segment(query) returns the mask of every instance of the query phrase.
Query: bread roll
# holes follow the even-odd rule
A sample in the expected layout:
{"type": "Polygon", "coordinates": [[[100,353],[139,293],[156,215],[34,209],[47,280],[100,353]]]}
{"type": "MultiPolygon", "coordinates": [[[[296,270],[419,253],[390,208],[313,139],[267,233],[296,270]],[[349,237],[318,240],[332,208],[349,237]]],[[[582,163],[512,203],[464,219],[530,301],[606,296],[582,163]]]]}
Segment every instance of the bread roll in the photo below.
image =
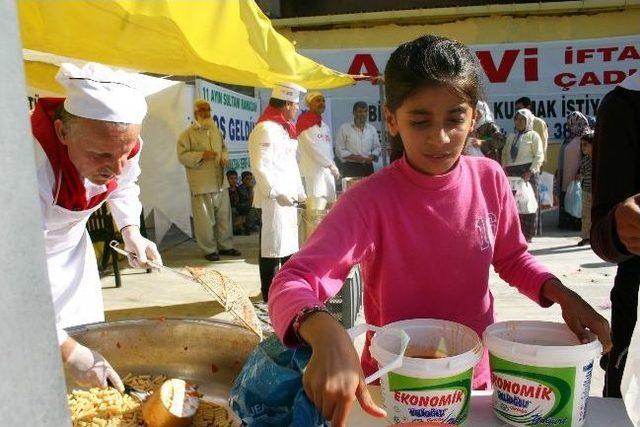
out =
{"type": "Polygon", "coordinates": [[[199,406],[199,396],[194,386],[181,379],[171,379],[164,382],[151,396],[142,406],[142,413],[144,421],[148,427],[187,427],[191,425],[194,416],[199,406]]]}

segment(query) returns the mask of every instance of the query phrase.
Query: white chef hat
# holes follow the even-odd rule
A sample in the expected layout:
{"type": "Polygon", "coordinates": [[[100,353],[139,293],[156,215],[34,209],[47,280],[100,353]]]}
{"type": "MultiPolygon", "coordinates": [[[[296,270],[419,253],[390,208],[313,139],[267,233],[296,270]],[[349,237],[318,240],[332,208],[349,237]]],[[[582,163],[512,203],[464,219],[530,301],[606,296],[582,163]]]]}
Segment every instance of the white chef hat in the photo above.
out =
{"type": "Polygon", "coordinates": [[[307,106],[310,106],[310,104],[313,100],[314,99],[318,97],[323,97],[323,95],[321,92],[317,91],[311,91],[307,93],[307,94],[304,98],[305,102],[307,106]]]}
{"type": "Polygon", "coordinates": [[[143,94],[136,88],[133,74],[120,70],[113,70],[101,64],[95,63],[88,63],[81,68],[69,63],[62,63],[55,79],[66,89],[67,95],[64,105],[65,110],[72,114],[80,117],[105,121],[135,124],[141,124],[147,112],[147,105],[143,94]]]}
{"type": "Polygon", "coordinates": [[[299,101],[299,97],[301,93],[306,93],[306,89],[296,84],[288,82],[289,83],[279,83],[274,86],[271,97],[277,99],[298,103],[299,101]]]}

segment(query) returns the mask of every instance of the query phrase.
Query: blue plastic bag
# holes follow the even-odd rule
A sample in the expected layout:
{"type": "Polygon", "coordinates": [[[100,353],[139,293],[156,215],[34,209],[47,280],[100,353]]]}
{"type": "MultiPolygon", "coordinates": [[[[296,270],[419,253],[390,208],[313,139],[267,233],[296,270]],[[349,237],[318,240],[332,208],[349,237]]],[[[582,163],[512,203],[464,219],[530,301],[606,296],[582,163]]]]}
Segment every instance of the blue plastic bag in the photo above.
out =
{"type": "Polygon", "coordinates": [[[302,385],[302,372],[310,358],[312,350],[308,347],[300,347],[296,349],[286,349],[276,337],[272,336],[258,345],[247,361],[235,382],[230,393],[230,406],[246,426],[329,426],[326,421],[305,394],[302,385]]]}
{"type": "Polygon", "coordinates": [[[576,218],[582,218],[582,194],[581,185],[580,181],[572,180],[569,185],[566,192],[564,202],[564,210],[572,216],[576,218]]]}

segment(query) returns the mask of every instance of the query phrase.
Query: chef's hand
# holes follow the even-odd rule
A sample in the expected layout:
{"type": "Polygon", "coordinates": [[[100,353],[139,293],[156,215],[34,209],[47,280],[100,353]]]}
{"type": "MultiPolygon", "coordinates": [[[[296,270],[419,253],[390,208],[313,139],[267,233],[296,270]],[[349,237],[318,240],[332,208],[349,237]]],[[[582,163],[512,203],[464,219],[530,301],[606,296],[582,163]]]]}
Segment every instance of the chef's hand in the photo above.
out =
{"type": "Polygon", "coordinates": [[[295,198],[285,194],[276,194],[276,201],[279,205],[284,207],[293,206],[295,198]]]}
{"type": "Polygon", "coordinates": [[[621,241],[630,253],[640,256],[640,193],[628,198],[616,207],[614,214],[617,233],[621,241]]]}
{"type": "Polygon", "coordinates": [[[589,336],[587,329],[597,336],[603,347],[603,354],[608,352],[612,349],[611,333],[608,321],[594,310],[592,306],[585,301],[576,293],[564,286],[559,280],[554,278],[548,280],[543,284],[542,291],[542,295],[546,298],[559,304],[562,310],[562,316],[566,324],[576,335],[582,344],[590,342],[589,336]]]}
{"type": "Polygon", "coordinates": [[[375,404],[364,382],[364,378],[359,359],[352,342],[346,331],[330,314],[323,312],[317,312],[308,317],[300,326],[299,332],[302,338],[312,346],[312,355],[306,368],[303,378],[303,388],[308,397],[321,412],[325,418],[331,421],[332,427],[343,427],[347,425],[347,420],[353,403],[357,399],[364,410],[371,415],[378,417],[386,417],[386,412],[375,404]]]}
{"type": "Polygon", "coordinates": [[[143,237],[140,232],[139,227],[131,225],[123,228],[121,232],[125,246],[125,250],[134,253],[137,257],[128,256],[129,264],[134,268],[154,268],[146,263],[148,260],[156,263],[162,265],[162,260],[155,243],[143,237]]]}
{"type": "Polygon", "coordinates": [[[339,180],[341,176],[339,171],[336,165],[335,164],[331,164],[329,167],[330,171],[333,176],[335,180],[339,180]]]}
{"type": "Polygon", "coordinates": [[[61,345],[61,352],[64,364],[72,378],[80,387],[96,387],[105,388],[109,385],[113,385],[119,392],[124,392],[124,385],[118,374],[104,358],[101,354],[78,343],[70,337],[61,345]]]}
{"type": "Polygon", "coordinates": [[[202,158],[204,160],[211,160],[216,158],[218,154],[216,152],[207,150],[205,151],[203,151],[202,158]]]}

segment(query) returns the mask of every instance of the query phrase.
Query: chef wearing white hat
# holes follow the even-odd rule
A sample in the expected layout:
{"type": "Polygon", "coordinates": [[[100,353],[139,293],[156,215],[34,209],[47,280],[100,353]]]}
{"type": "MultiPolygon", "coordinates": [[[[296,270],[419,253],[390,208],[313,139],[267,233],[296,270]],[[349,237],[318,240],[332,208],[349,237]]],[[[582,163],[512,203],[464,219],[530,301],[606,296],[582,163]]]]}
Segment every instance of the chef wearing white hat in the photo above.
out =
{"type": "Polygon", "coordinates": [[[104,320],[102,295],[94,250],[86,228],[88,217],[106,201],[125,243],[125,248],[136,255],[136,259],[129,259],[133,266],[145,267],[148,260],[161,263],[161,258],[154,243],[141,236],[139,226],[141,207],[137,178],[140,173],[139,162],[141,145],[140,128],[147,111],[146,99],[134,86],[132,75],[122,71],[114,71],[100,64],[90,63],[81,68],[63,63],[55,79],[66,89],[67,98],[41,98],[31,115],[44,234],[48,273],[56,317],[56,326],[62,357],[68,371],[79,385],[105,387],[108,381],[123,391],[122,382],[117,374],[100,354],[79,344],[67,335],[63,328],[104,320]]]}
{"type": "Polygon", "coordinates": [[[304,97],[308,110],[299,115],[296,124],[298,134],[299,152],[299,165],[301,174],[304,178],[304,182],[307,195],[307,207],[311,210],[323,210],[336,200],[336,187],[335,182],[340,176],[338,169],[333,160],[333,146],[330,127],[321,119],[325,109],[325,99],[321,92],[311,91],[304,97]]]}
{"type": "Polygon", "coordinates": [[[275,85],[268,105],[250,134],[248,143],[251,166],[256,182],[254,197],[254,207],[261,209],[262,222],[259,266],[263,301],[267,301],[270,284],[279,267],[294,253],[298,251],[298,217],[295,204],[304,202],[306,198],[296,158],[298,142],[296,128],[292,121],[298,111],[299,95],[307,90],[293,83],[283,83],[275,85]]]}

